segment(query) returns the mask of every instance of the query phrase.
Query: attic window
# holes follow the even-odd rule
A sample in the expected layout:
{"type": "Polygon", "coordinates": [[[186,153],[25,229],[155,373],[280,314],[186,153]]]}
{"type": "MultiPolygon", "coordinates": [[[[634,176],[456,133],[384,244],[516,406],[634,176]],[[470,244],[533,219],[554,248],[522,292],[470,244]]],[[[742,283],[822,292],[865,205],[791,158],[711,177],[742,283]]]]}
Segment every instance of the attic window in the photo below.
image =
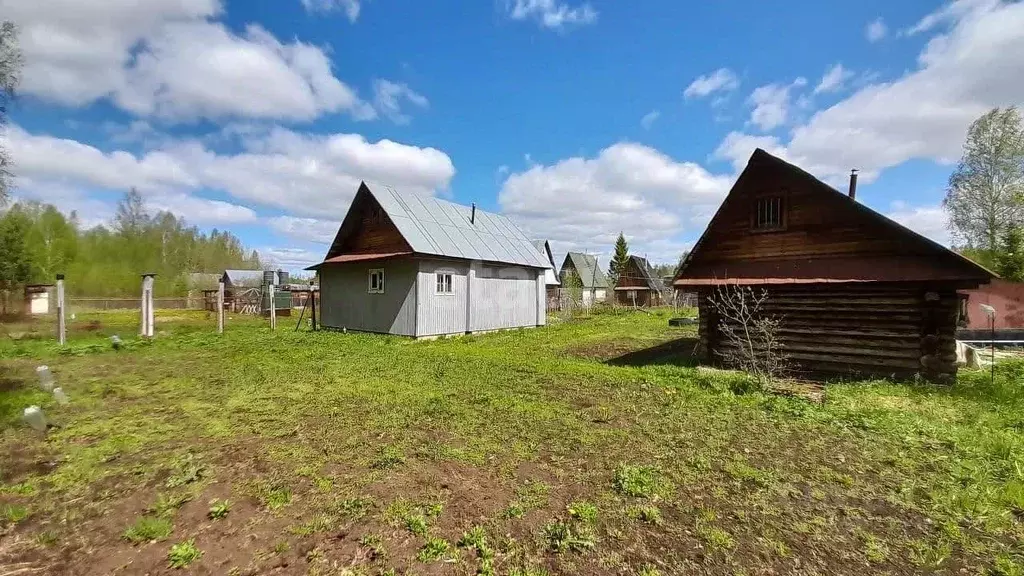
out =
{"type": "Polygon", "coordinates": [[[778,230],[784,228],[785,221],[783,212],[784,204],[781,196],[768,196],[757,199],[752,221],[752,228],[759,231],[778,230]]]}
{"type": "Polygon", "coordinates": [[[383,220],[383,210],[378,206],[372,206],[369,211],[369,222],[373,224],[380,224],[383,220]]]}

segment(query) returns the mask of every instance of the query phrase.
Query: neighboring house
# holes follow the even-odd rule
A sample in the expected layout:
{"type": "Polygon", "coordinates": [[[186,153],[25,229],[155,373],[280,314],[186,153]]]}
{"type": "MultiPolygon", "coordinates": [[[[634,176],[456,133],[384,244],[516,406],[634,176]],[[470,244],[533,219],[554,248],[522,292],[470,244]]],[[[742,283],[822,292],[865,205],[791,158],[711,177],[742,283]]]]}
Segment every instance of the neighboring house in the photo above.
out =
{"type": "Polygon", "coordinates": [[[664,284],[660,279],[656,278],[647,260],[641,257],[630,255],[624,268],[617,279],[614,290],[616,303],[636,307],[645,307],[663,304],[662,295],[664,284]]]}
{"type": "MultiPolygon", "coordinates": [[[[992,306],[995,310],[994,327],[996,331],[1024,331],[1024,283],[997,279],[990,283],[964,292],[969,298],[970,304],[962,327],[973,334],[969,339],[990,339],[990,319],[978,305],[983,304],[992,306]]],[[[997,339],[1009,339],[1004,336],[997,335],[997,339]]]]}
{"type": "Polygon", "coordinates": [[[546,296],[549,301],[557,300],[560,284],[556,270],[549,242],[546,240],[533,240],[532,242],[535,248],[546,258],[549,268],[545,269],[544,277],[546,288],[546,296]]]}
{"type": "Polygon", "coordinates": [[[320,275],[321,325],[330,328],[423,337],[545,325],[545,271],[550,264],[518,227],[506,217],[427,196],[399,192],[385,185],[371,188],[362,182],[323,262],[311,267],[320,275]]]}
{"type": "Polygon", "coordinates": [[[955,332],[965,302],[956,291],[974,288],[991,280],[995,275],[966,258],[898,224],[855,200],[856,176],[851,176],[849,195],[840,192],[800,169],[757,149],[677,274],[675,287],[699,292],[699,352],[711,361],[721,362],[731,346],[720,330],[722,320],[709,299],[726,287],[743,286],[768,296],[763,310],[782,321],[778,333],[783,350],[798,371],[810,374],[852,374],[905,377],[918,374],[935,381],[952,382],[957,370],[955,332]]]}
{"type": "Polygon", "coordinates": [[[580,278],[582,286],[582,293],[581,297],[583,305],[589,305],[595,302],[602,302],[606,299],[609,282],[606,276],[600,268],[595,256],[577,252],[570,252],[565,256],[560,273],[561,284],[566,287],[566,274],[573,273],[580,278]]]}

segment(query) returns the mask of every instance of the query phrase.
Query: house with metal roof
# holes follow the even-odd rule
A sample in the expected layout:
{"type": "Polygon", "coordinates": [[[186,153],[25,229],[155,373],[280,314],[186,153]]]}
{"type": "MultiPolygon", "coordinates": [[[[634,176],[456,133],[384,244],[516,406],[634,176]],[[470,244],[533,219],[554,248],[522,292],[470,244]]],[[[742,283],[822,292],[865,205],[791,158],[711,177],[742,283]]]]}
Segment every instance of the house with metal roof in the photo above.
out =
{"type": "Polygon", "coordinates": [[[557,275],[549,241],[541,239],[532,240],[534,246],[546,259],[550,267],[545,270],[545,283],[548,290],[556,290],[561,285],[557,275]]]}
{"type": "Polygon", "coordinates": [[[431,197],[398,191],[388,186],[370,185],[362,182],[323,261],[309,268],[319,272],[322,326],[337,329],[426,337],[545,325],[546,320],[545,297],[545,272],[552,264],[511,220],[501,215],[431,197]]]}
{"type": "Polygon", "coordinates": [[[624,268],[617,280],[614,288],[615,300],[618,304],[637,307],[655,306],[662,304],[662,291],[665,285],[660,279],[656,278],[646,258],[630,255],[624,268]]]}
{"type": "Polygon", "coordinates": [[[601,269],[595,256],[578,252],[568,252],[563,262],[560,274],[562,285],[566,286],[566,275],[575,275],[579,280],[582,287],[582,293],[581,297],[583,305],[588,305],[592,303],[605,301],[610,284],[607,277],[601,269]]]}

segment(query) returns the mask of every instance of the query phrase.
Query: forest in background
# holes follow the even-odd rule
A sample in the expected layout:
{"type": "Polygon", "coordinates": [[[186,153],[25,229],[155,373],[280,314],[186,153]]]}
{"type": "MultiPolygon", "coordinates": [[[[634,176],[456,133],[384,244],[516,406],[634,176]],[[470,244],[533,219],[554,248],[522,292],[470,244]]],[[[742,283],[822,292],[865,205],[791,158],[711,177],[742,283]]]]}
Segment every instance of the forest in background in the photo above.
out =
{"type": "Polygon", "coordinates": [[[139,294],[141,273],[156,273],[155,293],[157,297],[184,296],[188,289],[188,275],[195,272],[220,273],[227,269],[260,269],[262,264],[256,250],[247,251],[238,238],[229,232],[216,230],[206,233],[168,212],[148,213],[144,208],[141,196],[133,189],[119,202],[115,216],[109,227],[99,226],[83,230],[74,211],[68,218],[52,205],[21,202],[12,205],[0,215],[0,288],[13,289],[25,283],[53,283],[57,273],[66,274],[67,293],[72,296],[103,297],[133,297],[139,294]]]}

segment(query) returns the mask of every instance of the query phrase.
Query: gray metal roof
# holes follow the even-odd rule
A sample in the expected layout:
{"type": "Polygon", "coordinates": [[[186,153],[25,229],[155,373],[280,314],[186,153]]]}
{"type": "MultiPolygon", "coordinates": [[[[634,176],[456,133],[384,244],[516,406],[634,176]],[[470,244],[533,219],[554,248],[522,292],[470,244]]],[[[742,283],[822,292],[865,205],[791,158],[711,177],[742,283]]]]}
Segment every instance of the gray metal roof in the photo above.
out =
{"type": "Polygon", "coordinates": [[[374,185],[372,189],[368,184],[367,188],[408,243],[414,252],[439,256],[506,263],[538,268],[552,267],[546,256],[537,251],[527,236],[507,217],[476,208],[475,222],[470,223],[472,208],[440,199],[416,194],[400,192],[390,186],[374,185]]]}
{"type": "Polygon", "coordinates": [[[536,239],[531,242],[537,250],[545,257],[549,264],[550,268],[545,271],[545,284],[549,286],[556,286],[561,285],[557,275],[550,246],[547,240],[540,239],[536,239]]]}
{"type": "Polygon", "coordinates": [[[563,272],[566,263],[570,263],[580,277],[583,288],[609,288],[609,282],[606,276],[597,264],[597,260],[595,256],[577,252],[569,252],[566,256],[566,261],[563,265],[563,272]]]}
{"type": "Polygon", "coordinates": [[[648,261],[644,258],[639,256],[632,255],[628,257],[635,263],[641,274],[643,279],[651,290],[659,291],[663,288],[664,284],[655,277],[648,261]]]}
{"type": "MultiPolygon", "coordinates": [[[[226,281],[235,286],[257,287],[262,285],[264,271],[260,270],[224,270],[224,276],[226,281]]],[[[275,271],[274,284],[278,284],[277,274],[275,271]]]]}

